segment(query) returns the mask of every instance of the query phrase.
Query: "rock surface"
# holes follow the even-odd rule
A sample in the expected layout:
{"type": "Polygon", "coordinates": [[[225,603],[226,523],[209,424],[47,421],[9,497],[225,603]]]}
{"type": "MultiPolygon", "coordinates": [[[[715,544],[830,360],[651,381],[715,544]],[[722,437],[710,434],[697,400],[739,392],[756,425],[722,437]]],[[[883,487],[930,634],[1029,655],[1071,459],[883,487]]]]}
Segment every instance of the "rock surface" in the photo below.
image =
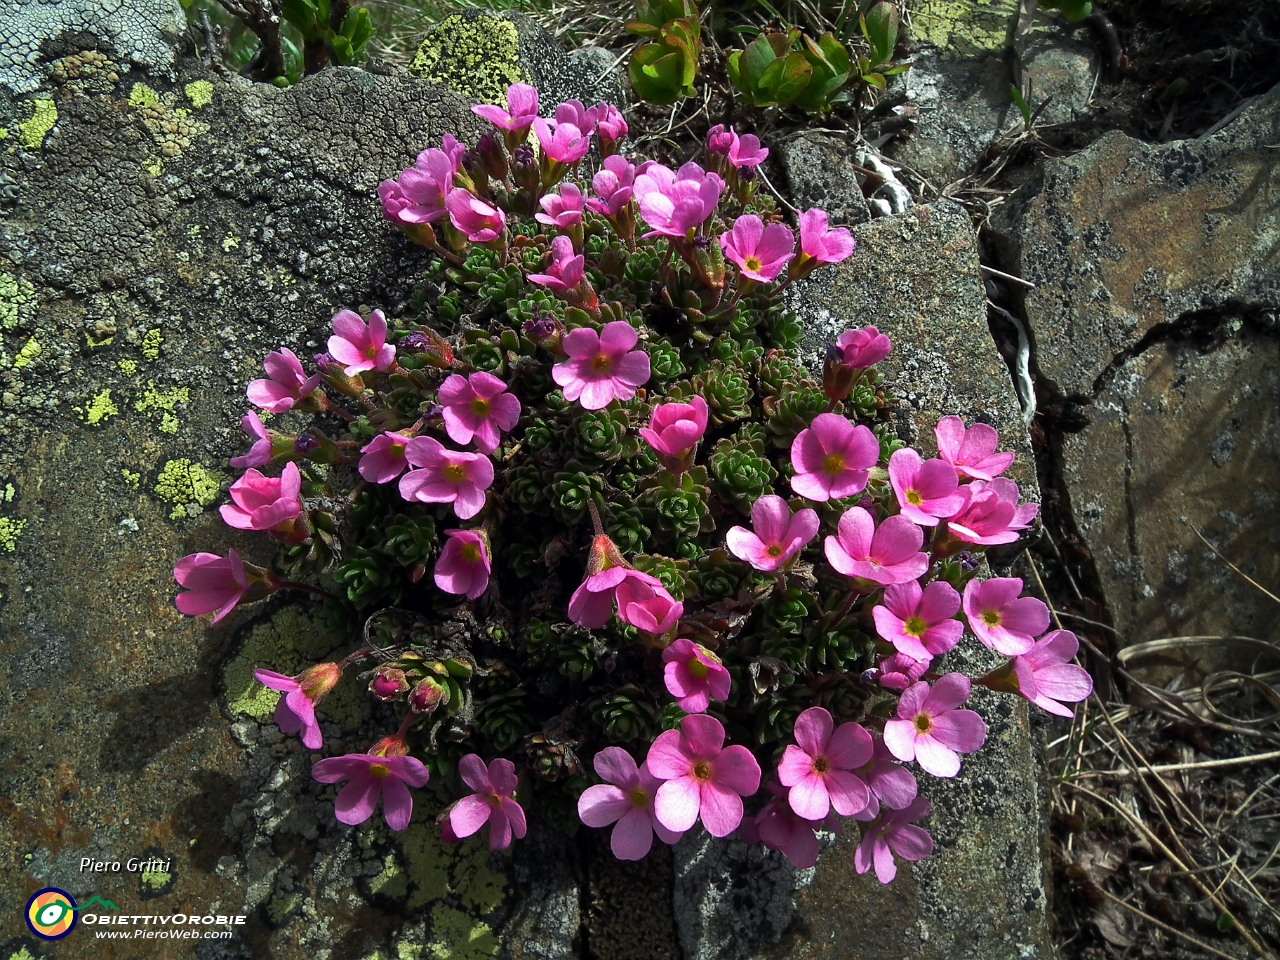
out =
{"type": "Polygon", "coordinates": [[[785,141],[779,149],[787,174],[789,199],[800,211],[817,206],[827,211],[830,225],[853,225],[867,222],[871,217],[867,202],[850,166],[854,148],[845,138],[827,133],[804,132],[785,141]]]}
{"type": "Polygon", "coordinates": [[[1123,643],[1194,634],[1270,637],[1279,621],[1275,603],[1234,575],[1194,534],[1198,527],[1226,557],[1264,585],[1280,583],[1276,409],[1278,385],[1276,316],[1280,306],[1280,209],[1274,145],[1280,141],[1279,87],[1256,101],[1224,130],[1201,140],[1152,147],[1113,133],[1074,157],[1048,162],[1041,178],[1019,191],[996,217],[1006,269],[1038,284],[1022,301],[1035,344],[1042,391],[1083,404],[1089,426],[1062,441],[1061,472],[1073,516],[1096,569],[1110,615],[1123,643]]]}

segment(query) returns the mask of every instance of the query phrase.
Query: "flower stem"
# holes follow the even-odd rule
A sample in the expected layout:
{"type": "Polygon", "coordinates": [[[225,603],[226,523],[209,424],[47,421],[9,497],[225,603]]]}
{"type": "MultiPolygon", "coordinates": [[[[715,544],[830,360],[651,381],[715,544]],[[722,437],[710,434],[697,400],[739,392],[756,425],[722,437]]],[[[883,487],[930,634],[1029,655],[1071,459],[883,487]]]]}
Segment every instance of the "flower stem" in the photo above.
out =
{"type": "Polygon", "coordinates": [[[307,592],[327,599],[331,599],[335,600],[339,599],[336,595],[317,587],[296,581],[279,580],[279,589],[292,589],[307,592]]]}

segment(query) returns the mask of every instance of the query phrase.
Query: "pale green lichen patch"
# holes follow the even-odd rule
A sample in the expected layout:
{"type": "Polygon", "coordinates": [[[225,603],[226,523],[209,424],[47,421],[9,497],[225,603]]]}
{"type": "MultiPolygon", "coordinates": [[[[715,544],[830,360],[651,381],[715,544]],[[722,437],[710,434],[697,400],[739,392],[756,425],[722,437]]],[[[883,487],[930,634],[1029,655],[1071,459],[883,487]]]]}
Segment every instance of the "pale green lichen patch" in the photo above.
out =
{"type": "Polygon", "coordinates": [[[29,952],[25,946],[20,948],[17,952],[10,955],[8,960],[37,960],[29,952]]]}
{"type": "Polygon", "coordinates": [[[13,362],[13,368],[19,369],[27,366],[39,356],[42,352],[42,347],[32,336],[19,351],[13,362]]]}
{"type": "Polygon", "coordinates": [[[0,329],[14,329],[18,325],[22,311],[33,299],[34,289],[31,283],[0,271],[0,329]]]}
{"type": "Polygon", "coordinates": [[[117,364],[119,369],[128,376],[132,376],[136,375],[138,368],[138,364],[136,360],[130,359],[120,359],[117,364]]]}
{"type": "Polygon", "coordinates": [[[153,158],[144,164],[143,169],[152,178],[158,178],[163,173],[164,169],[163,163],[157,158],[153,158]]]}
{"type": "Polygon", "coordinates": [[[157,428],[161,433],[176,434],[180,426],[180,421],[175,414],[175,407],[179,404],[186,404],[189,399],[189,389],[185,387],[173,388],[166,390],[157,390],[153,381],[149,381],[148,386],[140,399],[135,402],[135,409],[140,412],[152,414],[158,413],[162,416],[157,428]]]}
{"type": "MultiPolygon", "coordinates": [[[[223,673],[228,709],[234,715],[249,717],[259,722],[270,721],[281,694],[266,688],[253,677],[254,668],[262,668],[292,676],[315,664],[333,650],[333,640],[320,622],[298,607],[288,606],[278,611],[268,620],[254,627],[237,655],[229,661],[223,673]]],[[[348,670],[341,681],[325,698],[319,708],[319,715],[348,727],[356,725],[361,717],[362,686],[355,676],[356,670],[348,670]]]]}
{"type": "Polygon", "coordinates": [[[3,493],[3,501],[7,503],[13,501],[16,491],[12,483],[6,483],[3,493]]]}
{"type": "Polygon", "coordinates": [[[85,422],[90,425],[96,425],[111,417],[119,415],[119,409],[111,398],[111,389],[104,389],[92,399],[85,414],[85,422]]]}
{"type": "Polygon", "coordinates": [[[20,144],[28,150],[39,150],[42,146],[45,137],[57,122],[58,115],[55,103],[51,100],[36,99],[32,103],[33,115],[18,126],[20,144]]]}
{"type": "Polygon", "coordinates": [[[11,553],[16,550],[17,540],[25,528],[27,520],[16,520],[0,516],[0,552],[11,553]]]}
{"type": "Polygon", "coordinates": [[[423,41],[409,69],[412,74],[447,86],[475,102],[503,104],[509,84],[527,81],[519,61],[519,37],[515,26],[510,20],[489,16],[464,17],[456,15],[447,18],[423,41]]]}
{"type": "Polygon", "coordinates": [[[181,458],[167,461],[158,476],[154,489],[156,496],[163,501],[174,505],[169,518],[176,520],[188,516],[195,516],[217,499],[222,485],[226,478],[218,472],[209,470],[187,458],[181,458]]]}
{"type": "Polygon", "coordinates": [[[164,340],[159,328],[149,330],[143,337],[141,343],[141,351],[144,359],[148,362],[153,362],[158,359],[160,352],[160,348],[164,340]]]}
{"type": "Polygon", "coordinates": [[[197,80],[186,84],[184,88],[184,92],[194,108],[201,109],[210,105],[213,99],[213,85],[207,80],[197,80]]]}
{"type": "Polygon", "coordinates": [[[463,912],[441,903],[432,910],[432,940],[428,946],[429,954],[435,960],[481,960],[498,955],[498,944],[495,936],[488,924],[475,920],[463,912]]]}
{"type": "Polygon", "coordinates": [[[130,471],[126,468],[121,468],[121,474],[125,482],[135,489],[139,488],[141,477],[141,473],[130,471]]]}
{"type": "Polygon", "coordinates": [[[911,5],[911,20],[914,39],[931,43],[939,47],[947,58],[964,58],[1002,51],[1008,43],[1018,8],[1018,0],[919,0],[911,5]]]}
{"type": "Polygon", "coordinates": [[[142,871],[140,878],[141,884],[144,890],[148,892],[158,892],[171,882],[172,878],[172,874],[168,872],[160,870],[142,871]]]}
{"type": "Polygon", "coordinates": [[[158,105],[161,101],[158,93],[146,85],[141,83],[135,83],[130,92],[128,100],[129,104],[136,107],[158,105]]]}
{"type": "Polygon", "coordinates": [[[109,346],[114,341],[114,336],[107,336],[101,340],[95,340],[89,331],[85,331],[86,344],[88,348],[93,349],[109,346]]]}

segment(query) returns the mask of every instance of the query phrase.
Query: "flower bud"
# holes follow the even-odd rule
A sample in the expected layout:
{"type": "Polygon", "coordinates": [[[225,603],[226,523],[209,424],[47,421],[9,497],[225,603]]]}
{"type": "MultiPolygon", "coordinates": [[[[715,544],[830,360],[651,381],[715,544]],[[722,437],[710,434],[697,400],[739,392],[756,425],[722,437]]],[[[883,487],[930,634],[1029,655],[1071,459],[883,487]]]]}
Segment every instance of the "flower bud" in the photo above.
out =
{"type": "Polygon", "coordinates": [[[293,445],[293,452],[300,456],[304,456],[319,447],[320,443],[312,434],[306,433],[301,433],[295,439],[293,445]]]}
{"type": "Polygon", "coordinates": [[[480,137],[475,149],[481,160],[488,176],[495,180],[502,181],[508,176],[508,164],[506,154],[500,139],[494,136],[492,132],[487,132],[480,137]]]}
{"type": "Polygon", "coordinates": [[[526,321],[523,328],[528,337],[554,355],[563,355],[561,344],[566,331],[557,319],[553,317],[535,317],[535,319],[526,321]]]}
{"type": "Polygon", "coordinates": [[[724,256],[718,241],[714,238],[700,237],[695,238],[692,244],[692,264],[702,283],[710,289],[718,290],[724,287],[726,270],[724,256]]]}
{"type": "Polygon", "coordinates": [[[369,755],[383,758],[405,756],[409,752],[407,744],[400,734],[394,734],[383,738],[379,741],[368,751],[369,755]]]}
{"type": "Polygon", "coordinates": [[[837,402],[844,400],[849,396],[859,371],[843,363],[843,350],[836,344],[831,342],[828,346],[824,359],[822,384],[824,392],[830,400],[837,402]]]}
{"type": "Polygon", "coordinates": [[[392,701],[397,699],[409,690],[410,686],[404,671],[398,668],[382,667],[375,674],[369,685],[369,690],[381,701],[392,701]]]}
{"type": "MultiPolygon", "coordinates": [[[[465,152],[462,159],[462,166],[468,174],[473,186],[473,191],[478,197],[487,198],[489,194],[488,173],[485,163],[477,149],[473,148],[465,152]]],[[[455,183],[460,178],[455,177],[455,183]]]]}
{"type": "Polygon", "coordinates": [[[1014,662],[1010,660],[1002,666],[991,671],[976,682],[996,692],[1010,693],[1016,695],[1021,692],[1018,679],[1014,667],[1014,662]]]}
{"type": "Polygon", "coordinates": [[[412,332],[399,343],[401,347],[423,356],[431,366],[443,369],[450,367],[454,360],[452,347],[446,340],[431,328],[424,326],[417,331],[412,332]]]}
{"type": "Polygon", "coordinates": [[[331,662],[326,662],[311,667],[304,671],[296,678],[302,692],[313,704],[317,704],[336,686],[342,675],[342,669],[338,664],[331,662]]]}
{"type": "Polygon", "coordinates": [[[321,373],[323,381],[343,395],[352,398],[359,396],[364,389],[364,381],[358,376],[349,376],[345,374],[343,365],[326,352],[314,355],[314,362],[321,373]]]}
{"type": "Polygon", "coordinates": [[[410,710],[415,713],[424,714],[430,714],[439,708],[448,704],[450,699],[450,693],[447,685],[431,677],[427,677],[419,681],[410,692],[408,701],[410,710]]]}
{"type": "Polygon", "coordinates": [[[515,150],[513,155],[512,178],[517,187],[526,191],[534,197],[538,196],[539,181],[540,181],[538,165],[531,148],[526,145],[522,145],[515,150]]]}

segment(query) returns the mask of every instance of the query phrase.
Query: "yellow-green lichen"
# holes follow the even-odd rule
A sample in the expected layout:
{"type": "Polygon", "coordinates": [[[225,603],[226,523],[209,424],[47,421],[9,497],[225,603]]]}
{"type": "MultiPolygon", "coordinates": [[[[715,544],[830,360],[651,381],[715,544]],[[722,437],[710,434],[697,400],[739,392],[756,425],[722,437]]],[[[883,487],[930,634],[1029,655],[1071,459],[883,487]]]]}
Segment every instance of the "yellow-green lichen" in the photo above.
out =
{"type": "Polygon", "coordinates": [[[161,102],[159,94],[149,87],[141,83],[135,83],[130,92],[128,100],[129,104],[136,107],[157,105],[161,102]]]}
{"type": "Polygon", "coordinates": [[[917,0],[911,7],[911,20],[914,39],[934,44],[942,50],[944,57],[949,59],[974,57],[1002,51],[1008,44],[1018,9],[1018,0],[917,0]]]}
{"type": "Polygon", "coordinates": [[[130,471],[125,468],[121,468],[121,474],[126,483],[136,489],[140,486],[141,473],[130,471]]]}
{"type": "Polygon", "coordinates": [[[15,953],[11,954],[8,960],[35,960],[24,945],[15,953]]]}
{"type": "Polygon", "coordinates": [[[3,499],[6,503],[11,502],[14,498],[16,491],[12,483],[6,483],[3,494],[3,499]]]}
{"type": "Polygon", "coordinates": [[[474,919],[465,913],[445,904],[439,904],[431,912],[431,927],[432,942],[427,946],[433,960],[481,960],[498,955],[498,942],[488,924],[474,919]]]}
{"type": "Polygon", "coordinates": [[[162,415],[161,420],[157,428],[158,431],[165,434],[173,435],[177,434],[181,425],[181,421],[174,415],[166,412],[162,415]]]}
{"type": "Polygon", "coordinates": [[[153,362],[159,357],[160,351],[160,347],[164,341],[159,328],[149,330],[143,337],[141,343],[141,351],[144,359],[149,362],[153,362]]]}
{"type": "Polygon", "coordinates": [[[210,105],[213,98],[213,85],[207,80],[197,80],[186,84],[184,88],[184,92],[194,108],[201,109],[210,105]]]}
{"type": "Polygon", "coordinates": [[[19,351],[13,362],[13,368],[19,369],[27,366],[42,353],[42,347],[32,336],[19,351]]]}
{"type": "Polygon", "coordinates": [[[114,339],[114,336],[107,336],[101,340],[95,340],[89,331],[85,331],[86,342],[87,346],[91,349],[99,348],[111,345],[114,339]]]}
{"type": "Polygon", "coordinates": [[[223,240],[221,245],[224,252],[229,252],[233,249],[238,248],[241,242],[241,238],[235,236],[229,233],[223,240]]]}
{"type": "Polygon", "coordinates": [[[90,425],[96,425],[111,417],[118,415],[120,411],[111,398],[111,389],[103,389],[91,402],[85,414],[85,422],[90,425]]]}
{"type": "Polygon", "coordinates": [[[27,520],[15,520],[8,518],[0,517],[0,552],[11,553],[16,550],[17,538],[21,535],[27,524],[27,520]]]}
{"type": "Polygon", "coordinates": [[[413,824],[397,837],[400,842],[411,890],[406,906],[410,910],[449,898],[476,917],[487,915],[501,904],[505,896],[506,878],[490,871],[488,867],[489,854],[488,845],[479,840],[469,840],[455,846],[445,846],[439,839],[437,831],[424,824],[413,824]]]}
{"type": "MultiPolygon", "coordinates": [[[[266,688],[253,677],[254,668],[264,668],[292,676],[315,664],[333,650],[334,642],[325,628],[314,618],[298,607],[289,606],[278,611],[268,620],[253,628],[238,654],[230,660],[223,673],[228,709],[233,715],[249,717],[259,722],[270,721],[281,693],[266,688]]],[[[354,671],[349,670],[324,700],[319,713],[345,727],[354,727],[361,722],[361,703],[365,692],[354,671]]]]}
{"type": "Polygon", "coordinates": [[[0,329],[14,329],[18,324],[20,317],[20,310],[30,303],[34,295],[34,288],[30,282],[15,277],[7,273],[0,272],[0,329]]]}
{"type": "Polygon", "coordinates": [[[132,376],[136,375],[138,368],[138,364],[136,360],[130,359],[122,359],[118,361],[118,368],[128,376],[132,376]]]}
{"type": "Polygon", "coordinates": [[[295,910],[302,904],[304,898],[301,893],[295,891],[290,893],[279,895],[270,901],[267,907],[267,914],[272,923],[277,926],[281,925],[289,916],[295,910]]]}
{"type": "Polygon", "coordinates": [[[465,16],[453,15],[445,19],[421,44],[409,69],[411,74],[448,86],[474,102],[503,104],[509,84],[527,81],[520,65],[519,36],[515,24],[509,20],[494,16],[465,16]]]}
{"type": "Polygon", "coordinates": [[[189,389],[185,387],[157,390],[153,381],[149,381],[148,386],[140,399],[135,402],[135,409],[142,413],[161,413],[161,420],[157,429],[161,432],[172,435],[177,433],[181,422],[174,413],[176,405],[180,403],[185,404],[189,399],[189,389]]]}
{"type": "Polygon", "coordinates": [[[39,150],[42,146],[45,137],[57,122],[58,115],[55,103],[51,100],[36,99],[32,103],[33,113],[30,119],[18,125],[20,143],[28,150],[39,150]]]}
{"type": "Polygon", "coordinates": [[[387,854],[385,858],[382,871],[370,880],[370,888],[373,893],[393,899],[399,900],[404,898],[408,891],[408,878],[397,862],[394,854],[387,854]]]}
{"type": "Polygon", "coordinates": [[[7,128],[0,126],[0,141],[7,139],[8,135],[8,131],[7,128]]]}
{"type": "Polygon", "coordinates": [[[152,871],[143,871],[140,876],[141,884],[144,890],[151,892],[157,892],[164,888],[172,879],[172,874],[168,872],[159,870],[152,871]]]}
{"type": "Polygon", "coordinates": [[[163,501],[174,505],[169,518],[176,520],[188,516],[198,515],[204,507],[211,505],[218,497],[224,478],[222,474],[209,470],[187,458],[180,458],[167,461],[158,476],[154,490],[156,496],[163,501]]]}
{"type": "Polygon", "coordinates": [[[148,175],[154,179],[160,177],[164,170],[163,162],[157,158],[152,158],[144,164],[143,169],[148,175]]]}

